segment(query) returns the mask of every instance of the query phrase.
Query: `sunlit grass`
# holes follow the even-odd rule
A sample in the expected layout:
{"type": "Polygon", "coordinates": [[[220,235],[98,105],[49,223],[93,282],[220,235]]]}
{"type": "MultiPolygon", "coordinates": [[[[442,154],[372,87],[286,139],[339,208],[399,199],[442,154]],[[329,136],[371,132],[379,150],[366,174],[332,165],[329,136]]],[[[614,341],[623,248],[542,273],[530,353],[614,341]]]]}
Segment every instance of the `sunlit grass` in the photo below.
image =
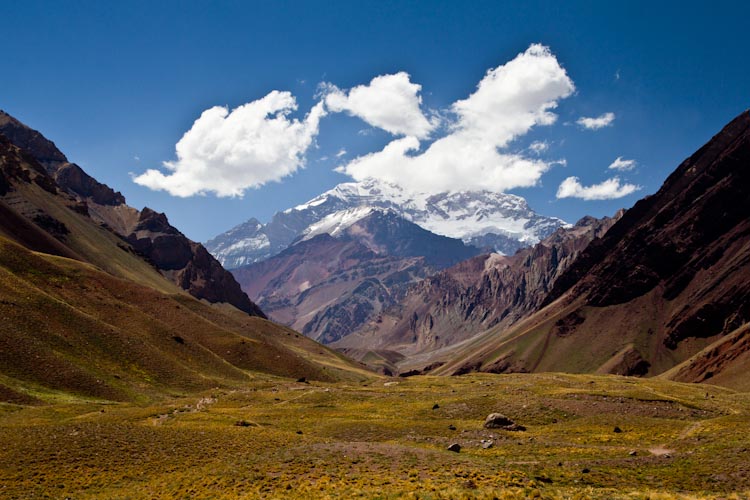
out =
{"type": "Polygon", "coordinates": [[[474,375],[462,377],[413,377],[385,387],[387,380],[375,379],[367,383],[300,383],[268,376],[256,377],[246,387],[220,389],[143,405],[80,400],[33,407],[3,405],[0,418],[0,497],[17,498],[392,498],[448,499],[458,498],[637,499],[746,498],[750,488],[750,436],[744,431],[750,422],[750,402],[746,396],[710,386],[691,386],[656,380],[550,374],[533,375],[474,375]],[[483,429],[484,416],[497,410],[527,427],[525,433],[483,429]],[[446,451],[451,442],[462,445],[461,453],[446,451]],[[480,440],[493,439],[493,447],[483,450],[480,440]]]}

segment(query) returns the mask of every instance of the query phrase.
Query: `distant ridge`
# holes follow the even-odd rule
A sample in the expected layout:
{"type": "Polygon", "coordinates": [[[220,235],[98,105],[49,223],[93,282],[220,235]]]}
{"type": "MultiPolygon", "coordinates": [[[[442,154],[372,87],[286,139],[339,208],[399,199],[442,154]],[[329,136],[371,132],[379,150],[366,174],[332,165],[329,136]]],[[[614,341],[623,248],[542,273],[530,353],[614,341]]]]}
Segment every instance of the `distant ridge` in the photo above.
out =
{"type": "Polygon", "coordinates": [[[372,210],[386,210],[437,235],[461,240],[468,246],[489,249],[512,256],[517,250],[537,243],[560,227],[568,226],[560,219],[540,215],[531,210],[524,199],[516,195],[486,191],[447,193],[435,195],[408,192],[397,185],[373,179],[358,182],[342,183],[301,205],[276,213],[268,224],[263,224],[255,219],[251,219],[206,242],[206,247],[229,270],[266,259],[277,254],[308,233],[320,234],[322,227],[346,219],[349,223],[366,216],[372,210]]]}

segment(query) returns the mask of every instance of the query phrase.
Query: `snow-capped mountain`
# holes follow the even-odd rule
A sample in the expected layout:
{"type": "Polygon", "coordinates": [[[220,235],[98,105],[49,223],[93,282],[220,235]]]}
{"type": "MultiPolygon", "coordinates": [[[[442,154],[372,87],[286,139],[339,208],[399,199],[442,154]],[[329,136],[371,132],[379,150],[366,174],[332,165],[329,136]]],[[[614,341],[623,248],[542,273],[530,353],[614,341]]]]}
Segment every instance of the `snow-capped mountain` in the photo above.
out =
{"type": "Polygon", "coordinates": [[[342,183],[305,203],[276,214],[268,224],[264,225],[253,219],[230,230],[207,242],[206,246],[223,265],[230,269],[265,259],[285,249],[296,240],[303,240],[319,234],[334,232],[338,226],[344,228],[371,214],[373,209],[389,210],[435,234],[461,239],[468,245],[486,248],[505,254],[513,254],[517,249],[537,243],[560,227],[568,225],[560,219],[540,215],[531,210],[523,198],[515,195],[485,191],[446,193],[437,195],[409,192],[397,185],[372,179],[359,182],[342,183]]]}

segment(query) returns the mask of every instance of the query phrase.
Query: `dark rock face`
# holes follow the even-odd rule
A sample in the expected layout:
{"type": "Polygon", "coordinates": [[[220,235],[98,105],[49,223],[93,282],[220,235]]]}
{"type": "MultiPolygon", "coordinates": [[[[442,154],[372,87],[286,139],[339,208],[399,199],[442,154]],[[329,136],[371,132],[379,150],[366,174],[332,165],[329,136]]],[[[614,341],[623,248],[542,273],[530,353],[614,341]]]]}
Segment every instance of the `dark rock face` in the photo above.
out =
{"type": "Polygon", "coordinates": [[[24,126],[19,122],[0,109],[0,133],[7,137],[10,142],[22,149],[29,152],[42,164],[60,162],[67,162],[65,155],[50,141],[37,131],[24,126]]]}
{"type": "Polygon", "coordinates": [[[621,361],[608,372],[616,375],[631,376],[643,376],[647,374],[651,365],[648,361],[646,361],[638,350],[634,348],[630,348],[623,353],[621,361]]]}
{"type": "Polygon", "coordinates": [[[575,311],[557,321],[556,321],[552,328],[552,333],[559,337],[565,337],[573,333],[576,327],[585,321],[585,319],[579,311],[575,311]]]}
{"type": "Polygon", "coordinates": [[[730,331],[750,320],[750,252],[745,244],[750,238],[750,114],[746,111],[731,122],[709,142],[681,164],[669,177],[657,193],[640,201],[600,240],[593,243],[556,283],[544,303],[549,303],[571,289],[574,296],[585,296],[587,305],[600,307],[626,303],[651,291],[658,286],[664,288],[660,298],[677,307],[662,331],[665,346],[673,350],[686,338],[707,338],[730,331]],[[716,269],[698,283],[695,277],[710,269],[716,269]]]}
{"type": "MultiPolygon", "coordinates": [[[[0,222],[0,231],[30,249],[46,253],[73,258],[79,258],[64,243],[70,231],[66,225],[33,203],[29,203],[15,195],[16,185],[33,183],[55,196],[58,192],[57,185],[42,166],[30,155],[10,142],[4,135],[0,133],[0,222]]],[[[76,205],[73,200],[67,198],[66,204],[75,210],[76,205]]]]}
{"type": "Polygon", "coordinates": [[[4,135],[15,145],[27,153],[43,166],[60,187],[83,198],[89,198],[102,205],[116,205],[125,203],[125,199],[122,194],[97,181],[82,170],[78,165],[68,162],[67,158],[56,146],[53,142],[45,138],[41,133],[26,126],[4,112],[0,110],[0,132],[4,135]]]}
{"type": "Polygon", "coordinates": [[[249,314],[265,317],[259,307],[250,301],[231,274],[222,267],[216,259],[212,257],[202,245],[191,241],[170,224],[165,215],[147,207],[142,210],[137,224],[127,239],[134,249],[143,255],[159,269],[171,273],[174,281],[181,287],[196,297],[211,302],[226,302],[249,314]]]}
{"type": "Polygon", "coordinates": [[[383,308],[401,299],[407,286],[426,275],[430,269],[421,258],[381,255],[353,239],[336,239],[324,233],[311,239],[296,244],[269,259],[231,271],[244,289],[275,321],[289,325],[308,336],[324,343],[333,342],[347,335],[379,313],[383,308]]]}
{"type": "Polygon", "coordinates": [[[465,245],[461,240],[435,234],[391,212],[376,211],[371,215],[359,221],[346,232],[344,239],[359,241],[378,253],[399,257],[423,257],[426,264],[437,269],[442,269],[480,254],[479,248],[465,245]]]}
{"type": "Polygon", "coordinates": [[[459,240],[434,234],[390,211],[375,210],[333,237],[327,234],[321,234],[308,239],[298,241],[282,252],[264,261],[234,269],[233,273],[246,291],[275,320],[291,326],[308,336],[324,343],[332,343],[356,331],[359,327],[372,320],[385,308],[401,301],[407,286],[437,270],[476,254],[479,250],[465,245],[459,240]]]}
{"type": "Polygon", "coordinates": [[[120,192],[116,192],[108,186],[97,181],[92,177],[87,174],[76,164],[68,163],[57,170],[56,177],[57,182],[63,187],[71,191],[84,198],[88,198],[101,205],[119,205],[125,203],[125,198],[120,192]]]}

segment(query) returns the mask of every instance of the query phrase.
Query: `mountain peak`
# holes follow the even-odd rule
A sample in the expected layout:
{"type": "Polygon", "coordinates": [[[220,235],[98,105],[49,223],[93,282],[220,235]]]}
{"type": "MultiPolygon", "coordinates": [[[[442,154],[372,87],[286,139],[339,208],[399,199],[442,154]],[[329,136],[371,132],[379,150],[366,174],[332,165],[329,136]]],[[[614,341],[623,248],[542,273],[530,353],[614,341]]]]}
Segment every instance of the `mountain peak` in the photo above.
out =
{"type": "Polygon", "coordinates": [[[68,162],[67,158],[57,147],[54,143],[45,137],[39,132],[29,127],[4,111],[0,110],[0,132],[4,135],[14,144],[20,148],[27,151],[33,155],[35,159],[47,167],[49,163],[62,162],[68,162]]]}
{"type": "Polygon", "coordinates": [[[304,239],[323,232],[340,231],[371,214],[373,210],[389,211],[437,235],[463,240],[466,245],[490,249],[503,254],[513,254],[520,248],[536,244],[559,228],[570,226],[559,218],[542,216],[530,209],[525,199],[516,195],[485,190],[449,192],[436,194],[413,192],[389,182],[369,178],[361,181],[341,183],[305,203],[277,213],[267,225],[261,226],[250,221],[235,227],[207,242],[207,247],[225,266],[231,269],[267,258],[281,251],[298,238],[304,239]]]}

